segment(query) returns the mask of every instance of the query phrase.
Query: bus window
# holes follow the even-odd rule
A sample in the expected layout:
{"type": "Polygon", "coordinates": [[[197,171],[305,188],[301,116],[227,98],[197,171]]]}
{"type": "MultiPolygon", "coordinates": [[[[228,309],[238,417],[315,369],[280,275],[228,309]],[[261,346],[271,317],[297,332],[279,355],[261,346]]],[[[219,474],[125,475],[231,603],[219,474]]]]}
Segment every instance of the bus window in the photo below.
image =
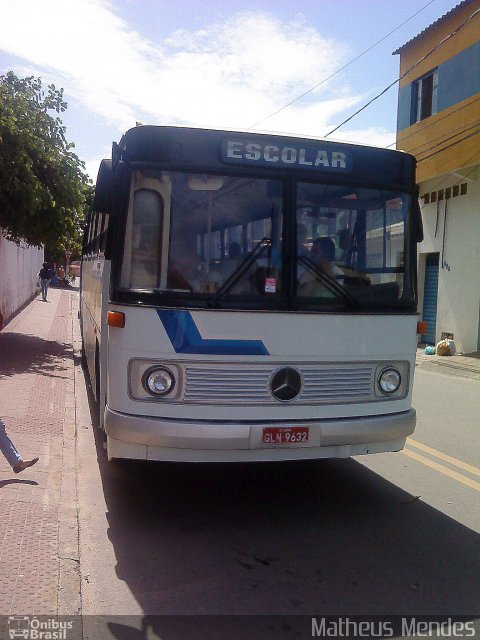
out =
{"type": "Polygon", "coordinates": [[[161,238],[163,218],[163,201],[159,193],[150,189],[139,189],[134,193],[133,207],[129,221],[127,236],[128,241],[126,245],[122,273],[122,286],[137,289],[152,289],[158,286],[160,274],[161,256],[161,238]]]}
{"type": "Polygon", "coordinates": [[[102,255],[105,253],[107,237],[107,233],[109,224],[109,214],[104,214],[102,228],[100,234],[99,246],[99,250],[102,255]]]}
{"type": "Polygon", "coordinates": [[[99,213],[94,213],[91,218],[89,225],[88,235],[87,240],[87,251],[88,255],[94,254],[96,249],[95,246],[95,241],[97,232],[98,222],[100,215],[99,213]]]}
{"type": "Polygon", "coordinates": [[[405,217],[404,204],[401,198],[392,198],[384,203],[383,208],[368,212],[366,222],[366,265],[371,271],[371,283],[376,284],[384,284],[395,280],[399,285],[399,294],[401,294],[403,279],[394,274],[402,273],[404,265],[405,217]]]}
{"type": "Polygon", "coordinates": [[[229,247],[234,243],[240,247],[241,250],[243,244],[242,239],[242,225],[238,225],[235,227],[227,229],[227,255],[229,255],[229,247]]]}
{"type": "MultiPolygon", "coordinates": [[[[168,235],[166,229],[163,243],[168,242],[168,261],[166,283],[166,291],[188,294],[212,294],[222,287],[233,274],[235,281],[225,295],[260,295],[278,293],[281,279],[281,241],[282,207],[281,188],[271,188],[272,180],[222,176],[201,176],[163,171],[161,180],[168,180],[171,185],[171,197],[168,235]],[[252,252],[257,252],[252,260],[236,279],[235,270],[252,252]],[[247,252],[244,245],[244,229],[248,237],[247,252]],[[275,222],[276,233],[273,239],[272,222],[275,222]],[[271,250],[274,241],[275,251],[271,250]]],[[[134,220],[130,237],[127,229],[122,276],[122,286],[152,289],[158,288],[160,256],[156,255],[155,264],[157,270],[149,275],[145,274],[144,258],[139,247],[140,241],[136,227],[136,216],[145,216],[139,211],[145,207],[136,202],[134,220]],[[142,262],[142,274],[134,269],[137,258],[142,262]],[[126,277],[131,269],[130,280],[126,277]]],[[[159,226],[155,232],[149,228],[149,241],[157,247],[161,246],[159,226]]]]}
{"type": "Polygon", "coordinates": [[[92,249],[94,254],[97,254],[99,252],[101,243],[100,238],[101,230],[103,225],[104,215],[98,212],[95,217],[95,224],[92,233],[92,249]]]}
{"type": "Polygon", "coordinates": [[[384,296],[398,300],[403,294],[403,278],[398,276],[405,271],[404,258],[406,231],[406,221],[410,196],[372,189],[360,189],[324,184],[299,183],[297,191],[297,233],[309,241],[303,240],[298,248],[297,269],[297,293],[303,298],[339,298],[335,293],[336,284],[349,289],[360,299],[365,293],[356,291],[357,287],[369,287],[369,298],[380,302],[384,296]]]}

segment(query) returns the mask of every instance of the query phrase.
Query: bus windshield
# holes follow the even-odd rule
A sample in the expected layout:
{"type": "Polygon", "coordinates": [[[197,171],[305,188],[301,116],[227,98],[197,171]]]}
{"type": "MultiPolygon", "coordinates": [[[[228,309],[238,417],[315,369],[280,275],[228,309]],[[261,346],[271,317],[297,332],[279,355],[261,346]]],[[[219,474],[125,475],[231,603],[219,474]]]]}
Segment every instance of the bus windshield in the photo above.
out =
{"type": "Polygon", "coordinates": [[[298,183],[296,207],[297,239],[297,262],[296,271],[297,295],[306,300],[321,299],[328,300],[339,296],[338,287],[344,288],[359,302],[366,304],[399,301],[403,296],[406,272],[404,259],[408,214],[411,199],[408,195],[393,191],[313,183],[298,183]]]}
{"type": "Polygon", "coordinates": [[[125,288],[187,294],[191,296],[217,293],[234,274],[230,295],[265,296],[265,278],[272,281],[268,294],[279,295],[282,289],[282,241],[281,237],[283,204],[282,182],[277,180],[163,172],[153,180],[139,172],[134,179],[136,185],[128,217],[120,286],[125,288]],[[236,272],[239,267],[243,267],[238,278],[236,272]],[[248,260],[253,254],[257,259],[248,260]]]}
{"type": "Polygon", "coordinates": [[[132,182],[119,280],[119,290],[178,299],[221,304],[249,302],[272,308],[283,308],[290,303],[298,309],[312,309],[330,307],[382,307],[411,302],[412,293],[407,285],[406,242],[411,199],[408,194],[395,191],[316,182],[289,181],[278,178],[220,175],[136,169],[132,173],[132,182]]]}

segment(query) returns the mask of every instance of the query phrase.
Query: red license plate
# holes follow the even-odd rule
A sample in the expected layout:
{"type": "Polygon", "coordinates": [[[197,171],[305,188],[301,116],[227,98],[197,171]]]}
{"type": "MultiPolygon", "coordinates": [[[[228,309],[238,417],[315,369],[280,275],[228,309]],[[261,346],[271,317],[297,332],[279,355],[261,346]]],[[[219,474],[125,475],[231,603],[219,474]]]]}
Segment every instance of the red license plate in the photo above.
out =
{"type": "Polygon", "coordinates": [[[270,444],[295,444],[308,443],[309,427],[270,427],[263,429],[263,443],[270,444]]]}

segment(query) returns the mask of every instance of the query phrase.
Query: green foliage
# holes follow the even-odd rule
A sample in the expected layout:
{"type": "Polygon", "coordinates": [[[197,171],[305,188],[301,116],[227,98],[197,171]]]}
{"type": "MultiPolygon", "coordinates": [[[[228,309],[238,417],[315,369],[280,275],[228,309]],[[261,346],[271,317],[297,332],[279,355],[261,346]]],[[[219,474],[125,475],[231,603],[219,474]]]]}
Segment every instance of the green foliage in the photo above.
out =
{"type": "Polygon", "coordinates": [[[47,254],[53,259],[63,256],[67,248],[78,255],[82,237],[82,229],[87,202],[91,197],[93,187],[85,172],[85,165],[72,151],[74,145],[65,139],[66,129],[60,118],[48,112],[64,112],[67,106],[63,99],[63,89],[57,90],[54,85],[49,85],[46,93],[42,87],[41,79],[32,77],[20,79],[12,71],[0,77],[0,227],[4,236],[15,242],[25,240],[28,244],[38,246],[44,244],[47,254]]]}

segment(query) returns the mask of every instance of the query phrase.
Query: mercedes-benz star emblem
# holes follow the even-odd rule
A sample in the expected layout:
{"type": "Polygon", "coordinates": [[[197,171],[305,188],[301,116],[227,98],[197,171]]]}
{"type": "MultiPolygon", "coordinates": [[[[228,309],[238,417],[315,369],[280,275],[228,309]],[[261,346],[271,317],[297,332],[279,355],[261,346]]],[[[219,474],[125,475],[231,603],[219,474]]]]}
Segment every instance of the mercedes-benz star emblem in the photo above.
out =
{"type": "Polygon", "coordinates": [[[302,382],[301,377],[298,371],[290,367],[285,367],[276,372],[271,381],[271,388],[272,394],[276,399],[284,401],[291,400],[297,396],[301,389],[302,382]]]}

